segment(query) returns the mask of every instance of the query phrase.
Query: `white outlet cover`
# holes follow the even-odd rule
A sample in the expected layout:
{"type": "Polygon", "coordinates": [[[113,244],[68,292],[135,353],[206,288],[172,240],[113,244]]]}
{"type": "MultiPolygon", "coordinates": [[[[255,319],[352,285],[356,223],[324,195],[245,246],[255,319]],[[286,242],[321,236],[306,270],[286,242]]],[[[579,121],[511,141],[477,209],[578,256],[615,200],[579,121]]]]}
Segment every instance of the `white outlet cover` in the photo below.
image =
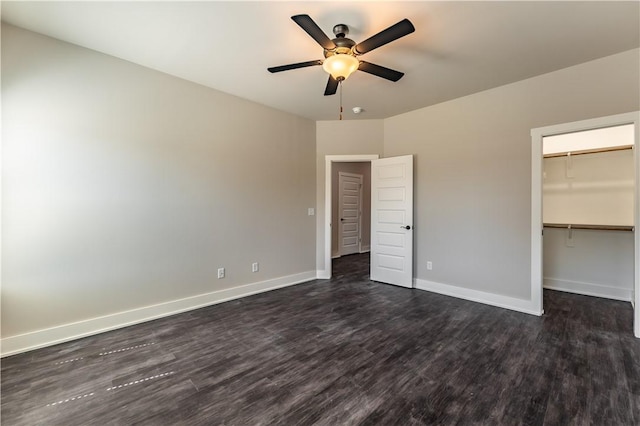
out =
{"type": "Polygon", "coordinates": [[[315,214],[315,209],[313,208],[308,208],[308,215],[310,216],[314,216],[315,214]]]}

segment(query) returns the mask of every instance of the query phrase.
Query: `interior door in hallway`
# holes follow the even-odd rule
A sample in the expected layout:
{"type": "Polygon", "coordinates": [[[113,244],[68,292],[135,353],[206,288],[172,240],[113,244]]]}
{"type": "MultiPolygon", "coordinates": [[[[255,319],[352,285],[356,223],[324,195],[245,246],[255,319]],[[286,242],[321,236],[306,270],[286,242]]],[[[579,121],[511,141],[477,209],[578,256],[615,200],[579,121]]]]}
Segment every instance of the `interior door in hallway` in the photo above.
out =
{"type": "Polygon", "coordinates": [[[407,287],[413,287],[413,155],[402,156],[373,160],[371,164],[371,177],[372,181],[371,196],[371,257],[370,276],[371,280],[407,287]]]}
{"type": "Polygon", "coordinates": [[[360,252],[361,224],[362,196],[362,191],[363,175],[341,172],[339,174],[339,214],[340,218],[338,234],[339,248],[339,255],[341,256],[360,252]]]}

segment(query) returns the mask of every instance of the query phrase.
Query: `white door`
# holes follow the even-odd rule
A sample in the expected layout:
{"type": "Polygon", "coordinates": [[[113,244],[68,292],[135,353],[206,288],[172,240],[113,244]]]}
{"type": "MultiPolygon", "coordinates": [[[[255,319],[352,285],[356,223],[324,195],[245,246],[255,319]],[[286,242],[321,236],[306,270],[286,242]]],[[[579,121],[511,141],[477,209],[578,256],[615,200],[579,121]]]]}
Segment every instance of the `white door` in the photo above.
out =
{"type": "Polygon", "coordinates": [[[413,287],[412,271],[413,249],[413,155],[408,155],[375,160],[371,162],[371,176],[372,181],[371,194],[371,265],[370,276],[371,280],[407,287],[413,287]]]}
{"type": "Polygon", "coordinates": [[[339,226],[338,230],[339,252],[340,257],[341,256],[360,252],[361,211],[362,199],[362,187],[363,175],[339,172],[339,226]]]}

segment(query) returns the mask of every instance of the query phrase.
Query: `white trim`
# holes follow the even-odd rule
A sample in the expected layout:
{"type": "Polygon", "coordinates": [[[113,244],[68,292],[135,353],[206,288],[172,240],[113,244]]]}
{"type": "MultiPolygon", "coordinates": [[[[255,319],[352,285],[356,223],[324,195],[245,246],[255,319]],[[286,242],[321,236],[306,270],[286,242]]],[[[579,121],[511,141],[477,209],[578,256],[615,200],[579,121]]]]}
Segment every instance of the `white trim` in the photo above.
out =
{"type": "Polygon", "coordinates": [[[415,288],[458,298],[520,312],[538,316],[542,315],[542,310],[538,310],[536,305],[532,301],[475,290],[421,279],[415,279],[415,288]]]}
{"type": "Polygon", "coordinates": [[[542,261],[543,257],[542,240],[542,234],[543,230],[542,221],[542,191],[543,167],[542,136],[534,138],[532,129],[532,169],[531,192],[532,201],[531,222],[531,242],[532,246],[531,253],[531,300],[536,310],[543,311],[543,290],[542,283],[543,275],[542,261]]]}
{"type": "Polygon", "coordinates": [[[363,253],[370,252],[370,245],[362,245],[361,248],[360,253],[363,253]]]}
{"type": "Polygon", "coordinates": [[[31,332],[1,339],[2,357],[32,350],[120,328],[220,303],[309,281],[316,279],[315,270],[291,275],[217,291],[108,315],[31,332]]]}
{"type": "MultiPolygon", "coordinates": [[[[531,292],[532,302],[542,310],[542,290],[543,286],[542,267],[542,143],[543,137],[561,134],[595,129],[627,124],[634,124],[635,146],[640,147],[640,111],[626,113],[532,129],[531,131],[532,147],[531,214],[531,292]]],[[[640,232],[635,232],[634,237],[634,275],[633,296],[634,306],[640,306],[640,232]]],[[[635,173],[634,222],[637,226],[640,222],[640,149],[635,147],[634,154],[635,173]]],[[[634,309],[634,335],[640,338],[640,309],[634,309]]]]}
{"type": "Polygon", "coordinates": [[[578,294],[631,302],[632,300],[632,289],[609,286],[596,283],[592,283],[576,281],[557,279],[545,277],[543,282],[544,288],[554,290],[578,294]]]}
{"type": "Polygon", "coordinates": [[[316,278],[319,279],[329,279],[332,277],[326,275],[326,271],[324,270],[317,270],[316,273],[316,278]]]}
{"type": "Polygon", "coordinates": [[[634,309],[634,333],[635,337],[640,338],[640,232],[636,229],[640,222],[640,111],[630,114],[630,116],[634,116],[634,165],[635,169],[634,224],[636,228],[634,232],[634,280],[632,302],[634,309]],[[635,308],[638,305],[638,309],[635,308]]]}
{"type": "Polygon", "coordinates": [[[332,162],[370,162],[379,158],[379,155],[329,155],[325,156],[325,191],[324,222],[324,269],[318,269],[318,277],[325,279],[330,279],[332,274],[331,255],[331,210],[332,202],[331,198],[332,180],[332,162]]]}

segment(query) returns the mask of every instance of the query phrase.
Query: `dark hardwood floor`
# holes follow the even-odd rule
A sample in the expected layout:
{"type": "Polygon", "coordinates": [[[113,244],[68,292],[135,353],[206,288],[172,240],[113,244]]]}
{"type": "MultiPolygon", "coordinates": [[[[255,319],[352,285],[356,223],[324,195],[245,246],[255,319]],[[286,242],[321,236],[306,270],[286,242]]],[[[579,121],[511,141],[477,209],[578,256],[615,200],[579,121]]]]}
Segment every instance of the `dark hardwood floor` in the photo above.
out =
{"type": "Polygon", "coordinates": [[[298,285],[2,359],[1,412],[3,425],[309,425],[351,425],[355,424],[404,425],[437,424],[452,425],[640,425],[640,342],[632,336],[632,311],[630,303],[545,291],[545,315],[541,318],[421,291],[374,283],[368,280],[368,255],[353,255],[334,261],[334,279],[298,285]]]}

